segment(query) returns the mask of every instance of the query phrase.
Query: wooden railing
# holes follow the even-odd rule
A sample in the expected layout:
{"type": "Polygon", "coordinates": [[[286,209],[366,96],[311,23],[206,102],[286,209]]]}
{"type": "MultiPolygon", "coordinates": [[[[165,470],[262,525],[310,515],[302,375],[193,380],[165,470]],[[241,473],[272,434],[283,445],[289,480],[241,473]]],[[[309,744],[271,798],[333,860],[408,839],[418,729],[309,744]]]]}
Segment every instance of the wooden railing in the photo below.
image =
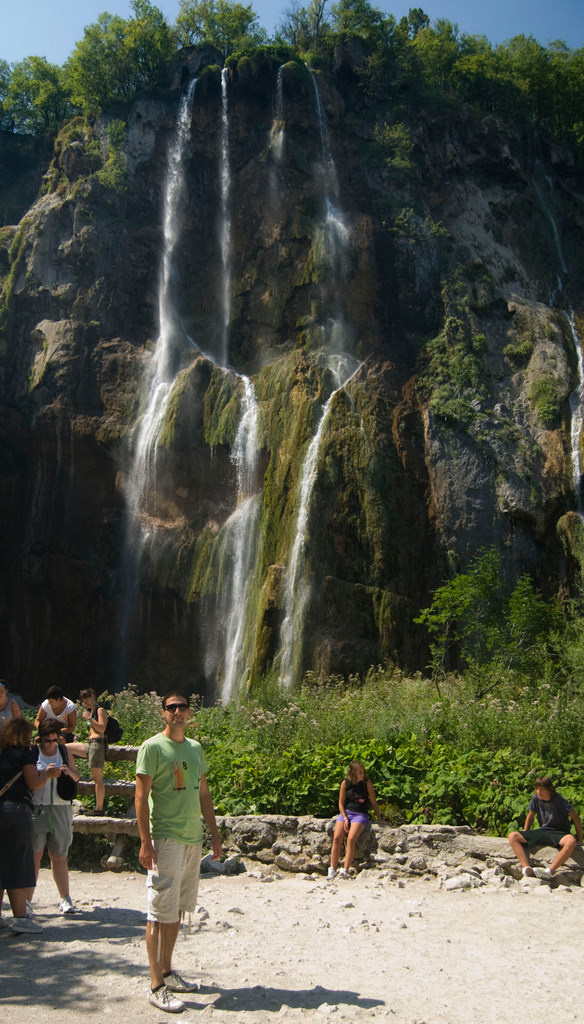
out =
{"type": "MultiPolygon", "coordinates": [[[[122,853],[127,837],[139,835],[134,806],[135,790],[135,782],[127,780],[106,780],[105,785],[106,797],[121,796],[127,800],[126,816],[111,817],[106,815],[100,816],[87,816],[78,813],[73,815],[73,832],[85,834],[99,834],[109,836],[113,845],[111,853],[102,858],[102,866],[111,870],[121,870],[123,866],[122,853]]],[[[139,747],[130,746],[109,746],[107,756],[109,762],[126,761],[135,763],[139,747]]],[[[93,795],[95,790],[94,782],[81,778],[78,784],[79,796],[93,795]]]]}

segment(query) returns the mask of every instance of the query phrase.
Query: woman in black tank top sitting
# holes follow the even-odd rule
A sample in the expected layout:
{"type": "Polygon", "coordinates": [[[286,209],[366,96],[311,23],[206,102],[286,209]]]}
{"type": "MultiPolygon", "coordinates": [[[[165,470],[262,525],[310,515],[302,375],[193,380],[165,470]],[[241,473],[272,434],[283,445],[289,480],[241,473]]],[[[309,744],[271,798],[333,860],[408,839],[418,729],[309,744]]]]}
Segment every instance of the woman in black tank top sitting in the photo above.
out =
{"type": "Polygon", "coordinates": [[[338,872],[339,878],[347,878],[349,869],[352,863],[358,838],[370,824],[368,813],[369,807],[373,808],[378,821],[381,822],[381,813],[377,803],[373,786],[367,776],[363,765],[358,761],[352,761],[349,765],[346,778],[341,785],[339,795],[339,815],[336,822],[331,853],[331,862],[327,876],[330,881],[335,878],[343,844],[346,837],[346,847],[344,865],[338,872]]]}

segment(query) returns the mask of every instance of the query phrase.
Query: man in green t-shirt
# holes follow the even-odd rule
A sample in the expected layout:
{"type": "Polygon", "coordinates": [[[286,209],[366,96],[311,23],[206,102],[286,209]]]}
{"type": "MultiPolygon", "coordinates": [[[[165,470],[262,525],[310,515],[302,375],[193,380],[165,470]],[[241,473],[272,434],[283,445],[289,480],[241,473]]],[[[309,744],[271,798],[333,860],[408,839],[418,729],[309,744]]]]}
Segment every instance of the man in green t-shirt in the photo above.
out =
{"type": "Polygon", "coordinates": [[[182,917],[195,911],[199,879],[202,839],[201,813],[211,833],[213,859],[218,859],[222,852],[212,799],[206,780],[206,763],[200,743],[185,737],[185,731],[190,715],[189,699],[183,694],[172,689],[162,700],[163,731],[143,743],[138,752],[136,771],[136,814],[141,840],[139,861],[148,871],[148,906],[146,939],[151,979],[150,1004],[169,1012],[179,1012],[186,1005],[172,993],[197,991],[198,985],[185,980],[171,968],[171,960],[182,917]]]}

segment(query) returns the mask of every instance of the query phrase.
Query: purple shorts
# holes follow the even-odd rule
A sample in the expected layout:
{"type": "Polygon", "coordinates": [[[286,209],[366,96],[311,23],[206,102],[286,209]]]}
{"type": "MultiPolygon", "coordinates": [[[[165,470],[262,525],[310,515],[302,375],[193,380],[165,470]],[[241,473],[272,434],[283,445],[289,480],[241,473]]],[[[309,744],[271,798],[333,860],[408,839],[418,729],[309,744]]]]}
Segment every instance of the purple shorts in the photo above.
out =
{"type": "MultiPolygon", "coordinates": [[[[358,823],[368,827],[370,824],[369,816],[365,813],[346,810],[346,815],[349,821],[349,826],[354,823],[358,823]]],[[[343,816],[339,813],[337,821],[343,821],[343,816]]]]}

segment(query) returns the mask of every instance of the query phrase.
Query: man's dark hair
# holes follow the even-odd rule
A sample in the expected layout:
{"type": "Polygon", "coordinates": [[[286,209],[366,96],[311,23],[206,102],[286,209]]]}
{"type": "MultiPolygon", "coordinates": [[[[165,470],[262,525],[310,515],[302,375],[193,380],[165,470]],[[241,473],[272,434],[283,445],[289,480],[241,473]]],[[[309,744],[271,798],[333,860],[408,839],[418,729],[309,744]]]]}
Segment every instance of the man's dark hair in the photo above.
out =
{"type": "Polygon", "coordinates": [[[183,692],[180,689],[172,688],[165,693],[162,698],[162,709],[164,710],[166,707],[167,700],[172,697],[178,697],[185,701],[190,708],[190,698],[183,692]]]}

